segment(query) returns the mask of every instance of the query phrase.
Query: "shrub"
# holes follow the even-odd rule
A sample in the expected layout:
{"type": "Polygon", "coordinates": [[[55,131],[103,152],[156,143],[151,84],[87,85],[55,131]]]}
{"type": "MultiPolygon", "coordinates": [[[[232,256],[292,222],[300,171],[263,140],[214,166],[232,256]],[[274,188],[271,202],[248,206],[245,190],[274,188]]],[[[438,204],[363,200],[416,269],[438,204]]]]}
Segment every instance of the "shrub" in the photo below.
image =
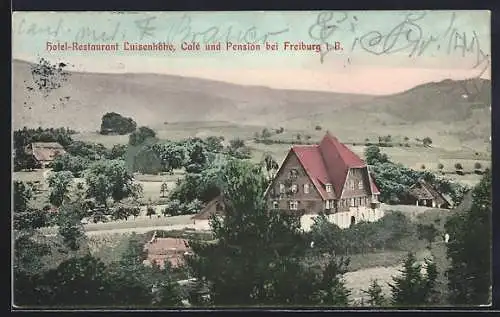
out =
{"type": "Polygon", "coordinates": [[[477,169],[477,170],[482,168],[482,165],[478,162],[477,161],[474,165],[474,168],[477,169]]]}
{"type": "Polygon", "coordinates": [[[175,199],[173,199],[167,203],[167,206],[163,209],[162,213],[166,216],[166,215],[175,216],[181,214],[180,212],[181,210],[181,204],[179,200],[175,199]]]}
{"type": "Polygon", "coordinates": [[[455,169],[460,170],[464,169],[463,168],[462,164],[461,163],[457,163],[454,165],[455,169]]]}

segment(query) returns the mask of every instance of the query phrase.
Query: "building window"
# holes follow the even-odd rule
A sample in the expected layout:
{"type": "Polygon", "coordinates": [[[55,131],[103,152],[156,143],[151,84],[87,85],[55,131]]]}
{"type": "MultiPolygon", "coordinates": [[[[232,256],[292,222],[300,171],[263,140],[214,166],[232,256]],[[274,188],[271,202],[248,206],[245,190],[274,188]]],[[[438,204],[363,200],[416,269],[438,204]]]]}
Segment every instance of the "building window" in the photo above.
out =
{"type": "Polygon", "coordinates": [[[304,193],[307,194],[309,193],[309,184],[304,184],[303,188],[304,186],[304,193]]]}
{"type": "Polygon", "coordinates": [[[353,207],[355,206],[355,199],[354,198],[350,198],[350,206],[353,207]]]}
{"type": "Polygon", "coordinates": [[[358,184],[358,189],[363,190],[364,188],[364,186],[363,181],[359,181],[358,184]]]}
{"type": "Polygon", "coordinates": [[[325,202],[325,209],[328,209],[326,210],[330,209],[330,202],[331,201],[327,200],[325,202]]]}
{"type": "Polygon", "coordinates": [[[294,184],[291,186],[291,192],[293,193],[297,193],[298,191],[298,185],[294,184]]]}
{"type": "Polygon", "coordinates": [[[289,204],[289,209],[292,210],[298,210],[298,202],[296,201],[290,201],[289,204]]]}
{"type": "Polygon", "coordinates": [[[350,180],[349,183],[349,187],[352,191],[353,190],[355,189],[355,185],[354,181],[350,180]]]}
{"type": "Polygon", "coordinates": [[[330,184],[326,184],[325,186],[326,192],[330,193],[331,191],[332,193],[332,185],[330,184]]]}
{"type": "Polygon", "coordinates": [[[334,200],[330,200],[330,209],[334,209],[335,207],[335,205],[334,200]]]}
{"type": "Polygon", "coordinates": [[[279,208],[279,204],[278,201],[273,201],[273,209],[278,209],[279,208]]]}
{"type": "Polygon", "coordinates": [[[285,193],[285,185],[283,184],[279,184],[279,192],[281,193],[285,193]]]}
{"type": "Polygon", "coordinates": [[[296,179],[298,176],[298,171],[296,169],[292,169],[291,171],[290,169],[290,178],[292,179],[296,179]]]}

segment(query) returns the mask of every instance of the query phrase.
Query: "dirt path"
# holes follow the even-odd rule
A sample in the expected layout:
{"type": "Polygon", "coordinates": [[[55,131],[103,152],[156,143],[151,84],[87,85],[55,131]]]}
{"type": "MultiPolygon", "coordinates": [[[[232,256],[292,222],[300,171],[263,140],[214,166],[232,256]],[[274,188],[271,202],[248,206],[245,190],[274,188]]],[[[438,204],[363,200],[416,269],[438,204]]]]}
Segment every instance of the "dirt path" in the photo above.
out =
{"type": "Polygon", "coordinates": [[[137,227],[133,228],[111,229],[99,230],[87,231],[86,234],[90,236],[91,235],[101,235],[121,233],[130,233],[134,232],[138,234],[156,230],[163,230],[167,231],[172,230],[181,230],[187,228],[197,230],[209,230],[209,225],[202,223],[195,224],[189,224],[187,225],[183,224],[164,226],[137,227]]]}
{"type": "MultiPolygon", "coordinates": [[[[154,216],[150,218],[145,216],[140,216],[135,219],[131,218],[128,220],[114,221],[106,223],[88,224],[84,226],[85,230],[88,235],[108,234],[117,233],[133,233],[131,232],[141,233],[154,230],[181,230],[187,228],[198,230],[209,230],[208,221],[197,221],[196,224],[191,219],[192,215],[181,215],[183,216],[167,217],[162,217],[158,218],[154,216]]],[[[57,227],[41,228],[41,232],[49,236],[55,234],[57,230],[57,227]]]]}

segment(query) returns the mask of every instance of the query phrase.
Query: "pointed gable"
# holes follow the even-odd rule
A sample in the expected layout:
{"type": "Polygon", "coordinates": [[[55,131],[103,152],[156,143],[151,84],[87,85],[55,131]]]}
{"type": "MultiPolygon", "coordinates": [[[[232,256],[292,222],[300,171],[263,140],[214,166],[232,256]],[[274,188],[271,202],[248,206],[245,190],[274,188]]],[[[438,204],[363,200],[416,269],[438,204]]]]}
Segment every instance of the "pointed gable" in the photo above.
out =
{"type": "Polygon", "coordinates": [[[318,146],[314,145],[312,146],[293,146],[291,150],[297,157],[302,166],[308,175],[311,181],[323,199],[334,199],[334,197],[329,197],[333,193],[327,193],[324,187],[325,184],[329,183],[329,177],[318,146]]]}
{"type": "Polygon", "coordinates": [[[349,168],[362,168],[366,167],[366,163],[337,139],[328,132],[327,132],[319,145],[319,149],[325,165],[327,173],[337,198],[341,196],[348,172],[349,168]]]}
{"type": "MultiPolygon", "coordinates": [[[[340,199],[344,188],[349,169],[354,168],[367,168],[366,163],[346,146],[328,132],[318,145],[308,145],[292,146],[292,147],[280,168],[287,164],[287,158],[291,155],[295,155],[306,172],[311,181],[321,196],[324,200],[333,199],[340,199]],[[325,185],[330,183],[333,187],[333,192],[326,192],[325,185]]],[[[371,194],[379,194],[379,191],[375,184],[371,175],[367,171],[371,194]]]]}

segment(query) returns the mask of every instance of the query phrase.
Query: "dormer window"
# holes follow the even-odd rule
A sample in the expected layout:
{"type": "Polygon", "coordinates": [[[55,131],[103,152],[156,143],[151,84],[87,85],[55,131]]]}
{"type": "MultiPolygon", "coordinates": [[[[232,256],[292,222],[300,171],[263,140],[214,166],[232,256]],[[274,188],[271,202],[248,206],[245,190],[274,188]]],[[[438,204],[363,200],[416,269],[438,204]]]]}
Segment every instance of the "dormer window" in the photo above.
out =
{"type": "Polygon", "coordinates": [[[349,188],[352,190],[356,189],[355,188],[355,184],[353,180],[350,180],[349,183],[349,188]]]}
{"type": "Polygon", "coordinates": [[[304,193],[307,194],[309,193],[309,184],[304,184],[304,193]]]}
{"type": "Polygon", "coordinates": [[[285,185],[283,184],[279,184],[279,192],[281,193],[285,193],[285,185]]]}
{"type": "Polygon", "coordinates": [[[363,190],[364,188],[364,186],[363,181],[359,181],[358,185],[358,189],[363,190]]]}
{"type": "Polygon", "coordinates": [[[325,187],[326,192],[331,193],[332,191],[332,185],[330,184],[326,184],[325,187]]]}

